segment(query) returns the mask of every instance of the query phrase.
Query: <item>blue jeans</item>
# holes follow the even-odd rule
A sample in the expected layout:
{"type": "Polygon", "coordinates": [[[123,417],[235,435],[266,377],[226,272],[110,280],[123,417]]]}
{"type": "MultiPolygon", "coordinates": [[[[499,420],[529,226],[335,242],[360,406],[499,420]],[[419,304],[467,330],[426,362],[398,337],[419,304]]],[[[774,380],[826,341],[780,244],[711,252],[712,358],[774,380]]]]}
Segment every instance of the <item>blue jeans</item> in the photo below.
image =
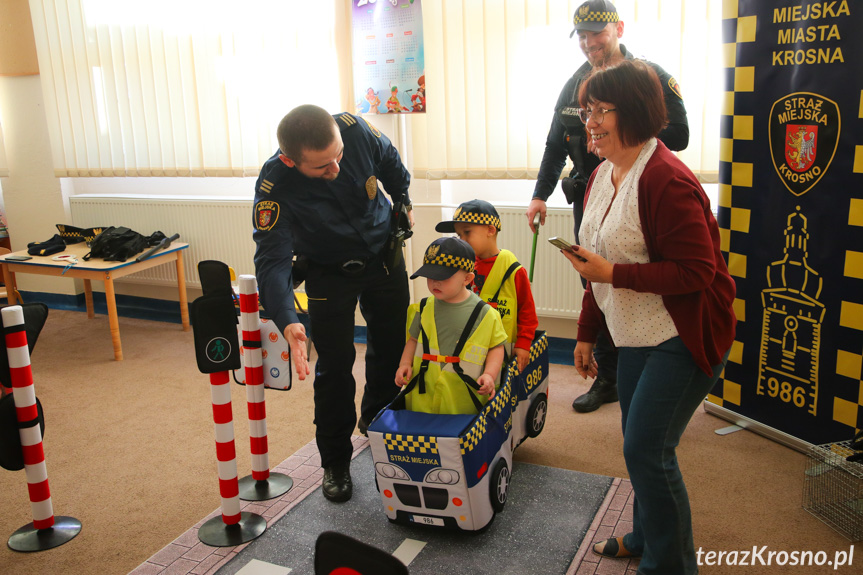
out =
{"type": "Polygon", "coordinates": [[[676,447],[695,410],[716,382],[727,360],[727,351],[721,363],[713,367],[713,375],[707,375],[696,365],[692,355],[678,336],[653,347],[619,347],[618,386],[624,441],[624,456],[634,493],[633,532],[623,536],[626,550],[643,555],[638,570],[639,575],[691,575],[698,572],[692,532],[690,503],[676,456],[676,447]]]}

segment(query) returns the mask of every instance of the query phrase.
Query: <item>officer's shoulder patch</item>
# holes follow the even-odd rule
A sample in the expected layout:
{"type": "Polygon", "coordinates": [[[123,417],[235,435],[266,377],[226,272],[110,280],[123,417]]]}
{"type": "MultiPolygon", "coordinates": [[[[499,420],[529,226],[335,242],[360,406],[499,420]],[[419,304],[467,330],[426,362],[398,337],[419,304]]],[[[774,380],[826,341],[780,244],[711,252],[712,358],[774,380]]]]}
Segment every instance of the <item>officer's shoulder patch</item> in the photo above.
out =
{"type": "Polygon", "coordinates": [[[678,97],[682,99],[681,89],[679,84],[674,77],[669,77],[668,82],[669,87],[678,97]]]}
{"type": "Polygon", "coordinates": [[[266,201],[260,201],[255,205],[254,222],[255,228],[260,231],[268,231],[272,229],[278,220],[279,216],[279,205],[277,202],[265,200],[266,201]]]}
{"type": "Polygon", "coordinates": [[[337,116],[336,119],[341,131],[345,131],[347,129],[357,125],[357,119],[349,113],[344,113],[337,116]]]}
{"type": "Polygon", "coordinates": [[[272,192],[273,182],[270,181],[266,179],[262,179],[259,189],[261,191],[268,194],[272,192]]]}
{"type": "Polygon", "coordinates": [[[381,132],[365,118],[363,116],[362,120],[363,119],[371,131],[376,137],[380,138],[381,136],[381,132]]]}

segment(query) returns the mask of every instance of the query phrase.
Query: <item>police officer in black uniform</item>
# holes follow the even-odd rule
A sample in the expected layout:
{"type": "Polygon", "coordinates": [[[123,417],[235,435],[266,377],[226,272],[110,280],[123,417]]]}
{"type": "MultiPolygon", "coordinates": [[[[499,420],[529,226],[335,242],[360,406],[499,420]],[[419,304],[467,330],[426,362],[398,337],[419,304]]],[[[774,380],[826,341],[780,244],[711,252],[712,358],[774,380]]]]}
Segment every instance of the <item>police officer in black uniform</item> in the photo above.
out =
{"type": "MultiPolygon", "coordinates": [[[[533,221],[537,213],[541,215],[540,223],[545,224],[546,200],[554,191],[568,156],[572,159],[574,167],[568,176],[560,182],[567,200],[573,206],[574,224],[574,237],[577,242],[583,214],[584,197],[588,180],[603,159],[592,154],[585,128],[578,115],[578,93],[582,82],[596,68],[607,67],[634,56],[617,40],[623,35],[624,24],[612,3],[606,0],[589,0],[578,6],[573,17],[574,29],[570,37],[577,33],[580,47],[587,60],[564,85],[557,101],[533,196],[526,213],[531,231],[535,232],[533,221]]],[[[605,403],[617,401],[617,351],[603,332],[599,333],[594,350],[594,356],[598,366],[598,374],[589,391],[573,400],[573,408],[579,412],[592,412],[605,403]]],[[[648,62],[657,73],[662,84],[668,116],[668,124],[657,136],[671,150],[679,151],[688,147],[689,131],[685,108],[677,81],[658,65],[648,62]]]]}
{"type": "Polygon", "coordinates": [[[311,331],[318,354],[314,384],[316,439],[324,469],[323,496],[332,501],[347,501],[353,493],[349,467],[353,449],[351,438],[357,420],[354,401],[356,385],[352,372],[355,357],[354,328],[357,300],[367,325],[366,380],[360,414],[360,431],[364,433],[369,422],[398,392],[393,380],[403,346],[409,293],[404,258],[387,270],[382,253],[391,228],[392,207],[378,186],[379,180],[393,199],[410,205],[408,192],[410,177],[390,139],[364,120],[347,113],[332,116],[318,106],[302,105],[294,109],[280,121],[277,134],[280,148],[264,165],[256,184],[254,215],[255,264],[262,306],[290,342],[296,373],[301,381],[310,373],[305,343],[307,335],[294,307],[294,254],[308,263],[305,280],[311,331]]]}

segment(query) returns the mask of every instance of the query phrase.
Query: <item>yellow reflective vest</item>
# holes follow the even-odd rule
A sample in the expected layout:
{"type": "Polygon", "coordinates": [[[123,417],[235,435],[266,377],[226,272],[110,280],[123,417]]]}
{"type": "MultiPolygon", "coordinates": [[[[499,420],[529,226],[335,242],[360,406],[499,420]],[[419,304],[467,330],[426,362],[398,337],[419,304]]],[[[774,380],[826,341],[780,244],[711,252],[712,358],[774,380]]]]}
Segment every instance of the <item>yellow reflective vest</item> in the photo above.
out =
{"type": "Polygon", "coordinates": [[[505,249],[501,249],[489,274],[486,278],[479,296],[484,301],[495,307],[501,317],[504,330],[507,336],[506,357],[511,358],[513,351],[513,347],[517,337],[517,317],[518,305],[516,288],[514,278],[515,272],[522,267],[513,253],[505,249]],[[497,300],[496,304],[492,301],[497,293],[497,300]],[[508,275],[507,271],[513,266],[515,266],[508,275]]]}
{"type": "MultiPolygon", "coordinates": [[[[467,340],[457,358],[440,355],[437,333],[434,316],[435,299],[428,296],[420,318],[422,330],[428,339],[427,345],[429,362],[424,375],[424,394],[420,381],[405,396],[406,406],[408,410],[439,414],[477,414],[477,407],[469,394],[473,394],[483,406],[488,400],[488,396],[480,395],[466,384],[454,369],[455,360],[464,373],[475,381],[482,375],[490,344],[503,342],[505,336],[499,315],[490,310],[479,320],[479,324],[474,332],[467,340]]],[[[412,366],[414,378],[420,374],[426,347],[421,333],[417,345],[412,366]]],[[[496,388],[499,387],[500,373],[496,382],[496,388]]]]}

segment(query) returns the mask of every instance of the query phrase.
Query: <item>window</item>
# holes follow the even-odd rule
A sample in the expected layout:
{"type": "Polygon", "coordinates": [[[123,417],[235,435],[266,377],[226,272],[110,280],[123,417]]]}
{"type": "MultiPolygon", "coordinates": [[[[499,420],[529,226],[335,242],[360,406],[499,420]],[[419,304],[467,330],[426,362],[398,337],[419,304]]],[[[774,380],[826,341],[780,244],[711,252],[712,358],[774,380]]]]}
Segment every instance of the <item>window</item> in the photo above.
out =
{"type": "MultiPolygon", "coordinates": [[[[581,2],[514,0],[503,2],[452,0],[424,4],[428,107],[428,115],[412,119],[411,127],[415,176],[433,179],[535,179],[543,152],[555,102],[564,83],[585,60],[575,38],[570,39],[572,15],[581,2]]],[[[718,170],[719,115],[722,92],[715,87],[721,85],[721,1],[696,2],[681,0],[618,0],[615,4],[624,23],[622,42],[636,57],[645,57],[667,69],[682,85],[691,134],[689,147],[680,156],[703,181],[717,182],[718,170]]]]}
{"type": "MultiPolygon", "coordinates": [[[[343,0],[255,0],[239,3],[228,0],[152,0],[144,3],[121,0],[30,0],[56,176],[257,176],[260,164],[276,150],[275,125],[293,106],[311,101],[335,113],[351,102],[349,4],[343,0]]],[[[423,2],[428,114],[407,117],[408,137],[402,150],[416,179],[536,179],[555,100],[565,81],[584,60],[575,39],[569,39],[577,0],[427,0],[423,2]]],[[[677,78],[683,90],[691,133],[689,148],[680,155],[704,182],[717,181],[721,81],[721,0],[619,0],[615,3],[626,25],[622,42],[634,53],[659,63],[677,78]]]]}
{"type": "Polygon", "coordinates": [[[339,109],[342,73],[339,69],[337,23],[346,28],[343,2],[260,0],[238,3],[228,0],[151,0],[143,3],[114,0],[32,0],[31,8],[56,176],[253,176],[276,148],[275,125],[293,106],[311,101],[329,109],[339,109]]]}

